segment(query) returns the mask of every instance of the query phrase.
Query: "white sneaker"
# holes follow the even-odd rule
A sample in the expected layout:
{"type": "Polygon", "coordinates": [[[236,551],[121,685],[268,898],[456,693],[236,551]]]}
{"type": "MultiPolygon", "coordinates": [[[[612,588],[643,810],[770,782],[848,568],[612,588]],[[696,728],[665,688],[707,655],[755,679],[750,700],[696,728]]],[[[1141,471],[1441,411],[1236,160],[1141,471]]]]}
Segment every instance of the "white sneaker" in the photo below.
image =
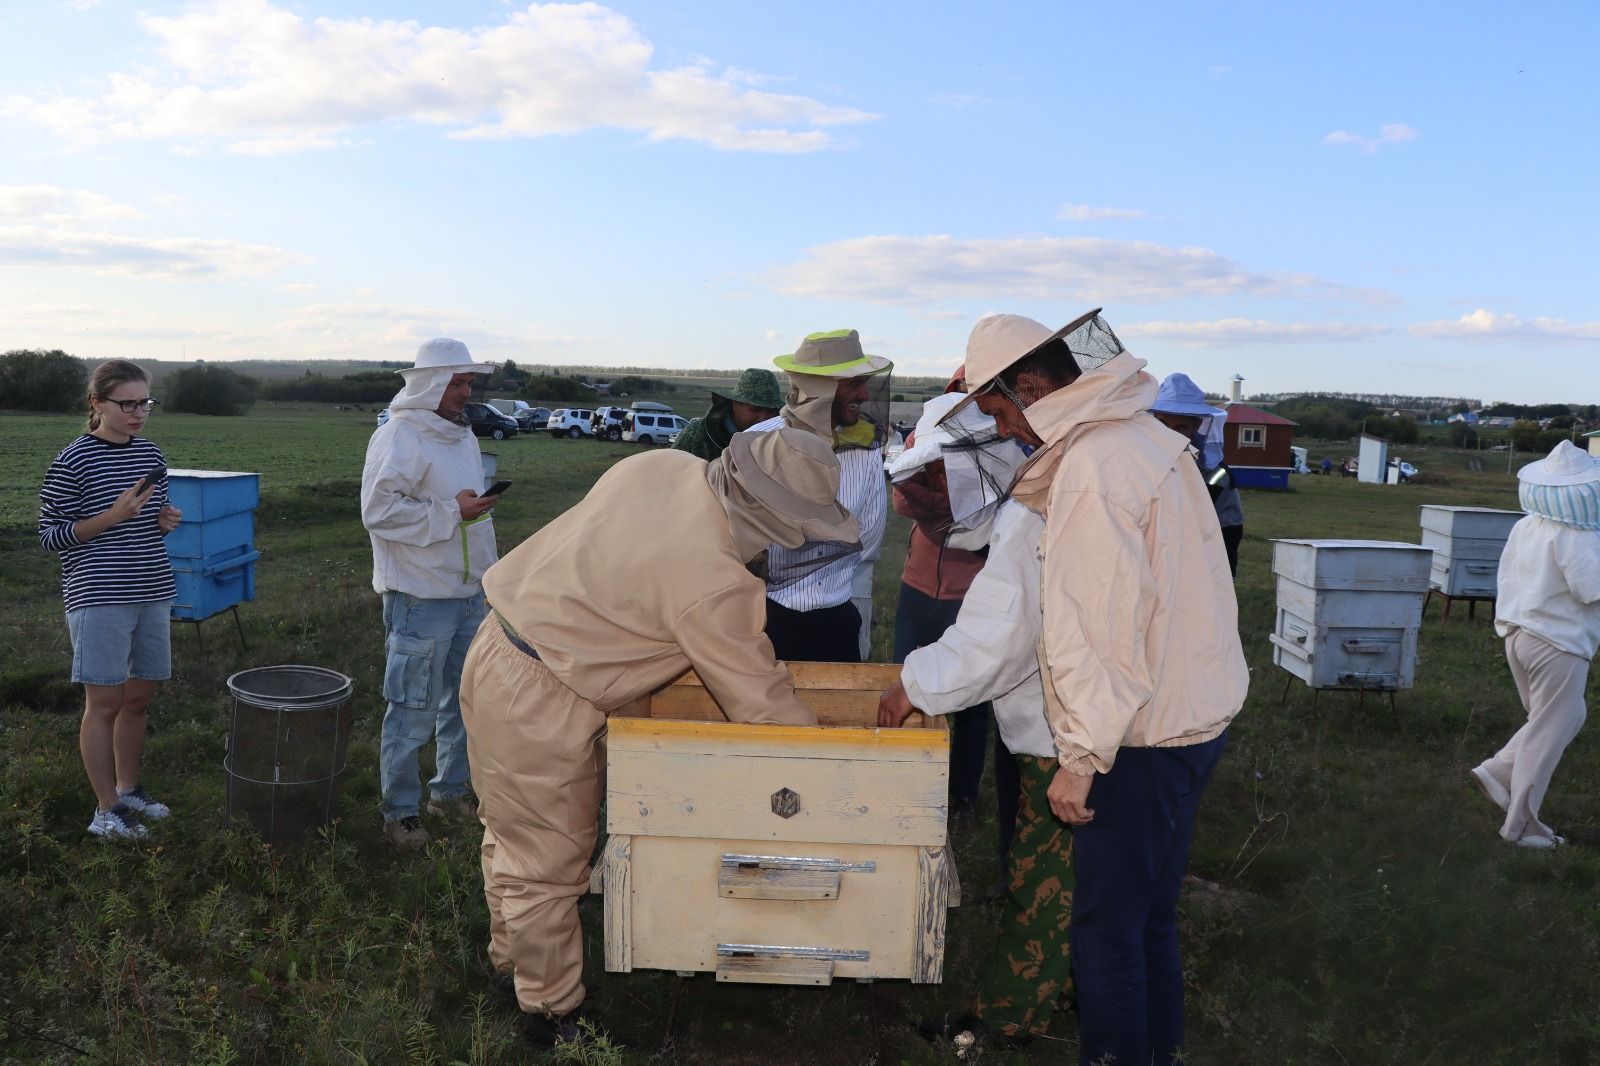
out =
{"type": "Polygon", "coordinates": [[[1480,765],[1472,769],[1470,773],[1475,782],[1486,797],[1503,811],[1508,809],[1511,797],[1508,789],[1502,785],[1480,765]]]}
{"type": "Polygon", "coordinates": [[[1534,835],[1530,834],[1522,837],[1515,841],[1516,846],[1524,848],[1547,850],[1551,850],[1566,844],[1566,838],[1555,834],[1547,835],[1534,835]]]}
{"type": "Polygon", "coordinates": [[[122,802],[144,819],[159,820],[168,817],[171,812],[169,807],[153,799],[141,784],[127,791],[119,790],[118,795],[122,802]]]}
{"type": "Polygon", "coordinates": [[[126,806],[120,804],[110,810],[96,809],[94,817],[88,827],[88,832],[92,835],[106,839],[142,840],[148,837],[148,830],[134,813],[126,806]]]}

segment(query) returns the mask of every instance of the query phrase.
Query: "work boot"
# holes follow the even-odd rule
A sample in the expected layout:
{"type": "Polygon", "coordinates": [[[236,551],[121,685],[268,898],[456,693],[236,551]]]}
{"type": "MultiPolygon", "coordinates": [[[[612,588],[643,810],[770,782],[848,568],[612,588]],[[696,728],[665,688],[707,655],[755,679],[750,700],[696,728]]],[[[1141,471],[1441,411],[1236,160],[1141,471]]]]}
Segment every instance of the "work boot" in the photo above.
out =
{"type": "Polygon", "coordinates": [[[456,818],[473,821],[478,820],[478,799],[469,792],[458,797],[446,798],[432,797],[425,808],[430,815],[443,818],[456,818]]]}
{"type": "Polygon", "coordinates": [[[430,838],[419,817],[410,816],[385,822],[383,831],[385,836],[394,846],[404,851],[418,850],[425,846],[430,838]]]}
{"type": "Polygon", "coordinates": [[[523,1034],[528,1043],[537,1048],[547,1049],[561,1042],[571,1042],[577,1040],[580,1030],[579,1023],[583,1016],[581,1008],[561,1016],[523,1012],[521,1024],[523,1034]]]}

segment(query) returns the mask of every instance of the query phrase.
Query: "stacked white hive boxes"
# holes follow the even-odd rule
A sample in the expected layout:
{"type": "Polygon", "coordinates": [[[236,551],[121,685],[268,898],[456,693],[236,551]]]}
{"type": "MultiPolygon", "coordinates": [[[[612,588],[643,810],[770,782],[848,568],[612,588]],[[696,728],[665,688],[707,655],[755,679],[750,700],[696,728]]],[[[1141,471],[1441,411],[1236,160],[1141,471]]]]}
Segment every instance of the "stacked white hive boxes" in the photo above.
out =
{"type": "Polygon", "coordinates": [[[1484,508],[1425,505],[1421,507],[1422,545],[1434,551],[1430,584],[1446,596],[1468,598],[1495,598],[1497,594],[1497,572],[1502,551],[1513,527],[1524,515],[1520,512],[1484,508]]]}
{"type": "Polygon", "coordinates": [[[1407,689],[1413,685],[1418,636],[1433,552],[1412,543],[1350,540],[1276,540],[1273,571],[1277,576],[1276,628],[1271,637],[1275,663],[1314,688],[1407,689]]]}

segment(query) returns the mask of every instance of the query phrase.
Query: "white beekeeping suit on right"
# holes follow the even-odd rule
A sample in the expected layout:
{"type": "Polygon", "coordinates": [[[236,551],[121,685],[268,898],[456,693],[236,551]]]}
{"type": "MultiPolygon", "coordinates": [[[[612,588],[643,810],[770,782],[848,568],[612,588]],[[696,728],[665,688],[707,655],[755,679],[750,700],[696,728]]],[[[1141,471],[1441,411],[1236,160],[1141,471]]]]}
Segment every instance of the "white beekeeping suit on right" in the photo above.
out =
{"type": "Polygon", "coordinates": [[[1541,804],[1564,750],[1581,728],[1586,716],[1584,697],[1589,665],[1600,645],[1600,463],[1565,440],[1545,458],[1519,471],[1519,498],[1528,515],[1515,525],[1500,559],[1495,631],[1505,639],[1506,656],[1528,719],[1499,752],[1470,772],[1481,790],[1506,813],[1499,835],[1521,847],[1551,849],[1566,841],[1539,817],[1541,804]]]}

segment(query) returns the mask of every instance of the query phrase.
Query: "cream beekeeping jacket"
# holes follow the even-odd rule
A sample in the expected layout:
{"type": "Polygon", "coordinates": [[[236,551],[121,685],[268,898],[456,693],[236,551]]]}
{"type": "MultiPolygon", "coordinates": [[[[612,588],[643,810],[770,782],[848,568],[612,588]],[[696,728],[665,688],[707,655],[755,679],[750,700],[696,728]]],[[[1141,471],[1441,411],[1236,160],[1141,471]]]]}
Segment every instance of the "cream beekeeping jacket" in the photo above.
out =
{"type": "Polygon", "coordinates": [[[394,591],[425,599],[465,598],[478,594],[484,572],[497,558],[494,528],[489,514],[464,524],[455,496],[465,488],[479,493],[483,486],[482,456],[470,428],[448,421],[429,410],[391,408],[391,419],[372,434],[366,454],[360,498],[362,521],[370,535],[374,559],[373,586],[377,592],[394,591]]]}
{"type": "Polygon", "coordinates": [[[1600,646],[1600,532],[1563,524],[1537,515],[1527,515],[1515,525],[1502,552],[1498,573],[1498,597],[1496,603],[1496,631],[1504,638],[1514,627],[1526,629],[1559,649],[1591,660],[1600,646]]]}
{"type": "Polygon", "coordinates": [[[1050,759],[1059,755],[1045,712],[1044,696],[1036,651],[1042,630],[1039,546],[1046,524],[1039,515],[1011,500],[1001,506],[995,519],[987,557],[963,599],[957,619],[935,643],[909,653],[900,677],[913,706],[929,714],[952,713],[992,699],[997,726],[1008,751],[1050,759]]]}
{"type": "Polygon", "coordinates": [[[774,658],[771,642],[765,637],[766,585],[745,567],[734,546],[725,507],[706,481],[706,462],[686,452],[660,451],[628,457],[603,474],[583,500],[513,549],[484,576],[489,604],[531,646],[561,682],[605,713],[656,689],[693,666],[729,720],[815,725],[816,717],[795,695],[791,672],[774,658]]]}
{"type": "Polygon", "coordinates": [[[1046,517],[1042,549],[1042,637],[1038,648],[1048,716],[1064,768],[1081,775],[1110,770],[1120,747],[1183,746],[1219,736],[1241,707],[1248,690],[1248,673],[1238,633],[1236,599],[1216,514],[1186,439],[1166,428],[1147,412],[1158,388],[1140,360],[1125,352],[1026,409],[1027,421],[1044,442],[1020,473],[1012,497],[1046,517]]]}

